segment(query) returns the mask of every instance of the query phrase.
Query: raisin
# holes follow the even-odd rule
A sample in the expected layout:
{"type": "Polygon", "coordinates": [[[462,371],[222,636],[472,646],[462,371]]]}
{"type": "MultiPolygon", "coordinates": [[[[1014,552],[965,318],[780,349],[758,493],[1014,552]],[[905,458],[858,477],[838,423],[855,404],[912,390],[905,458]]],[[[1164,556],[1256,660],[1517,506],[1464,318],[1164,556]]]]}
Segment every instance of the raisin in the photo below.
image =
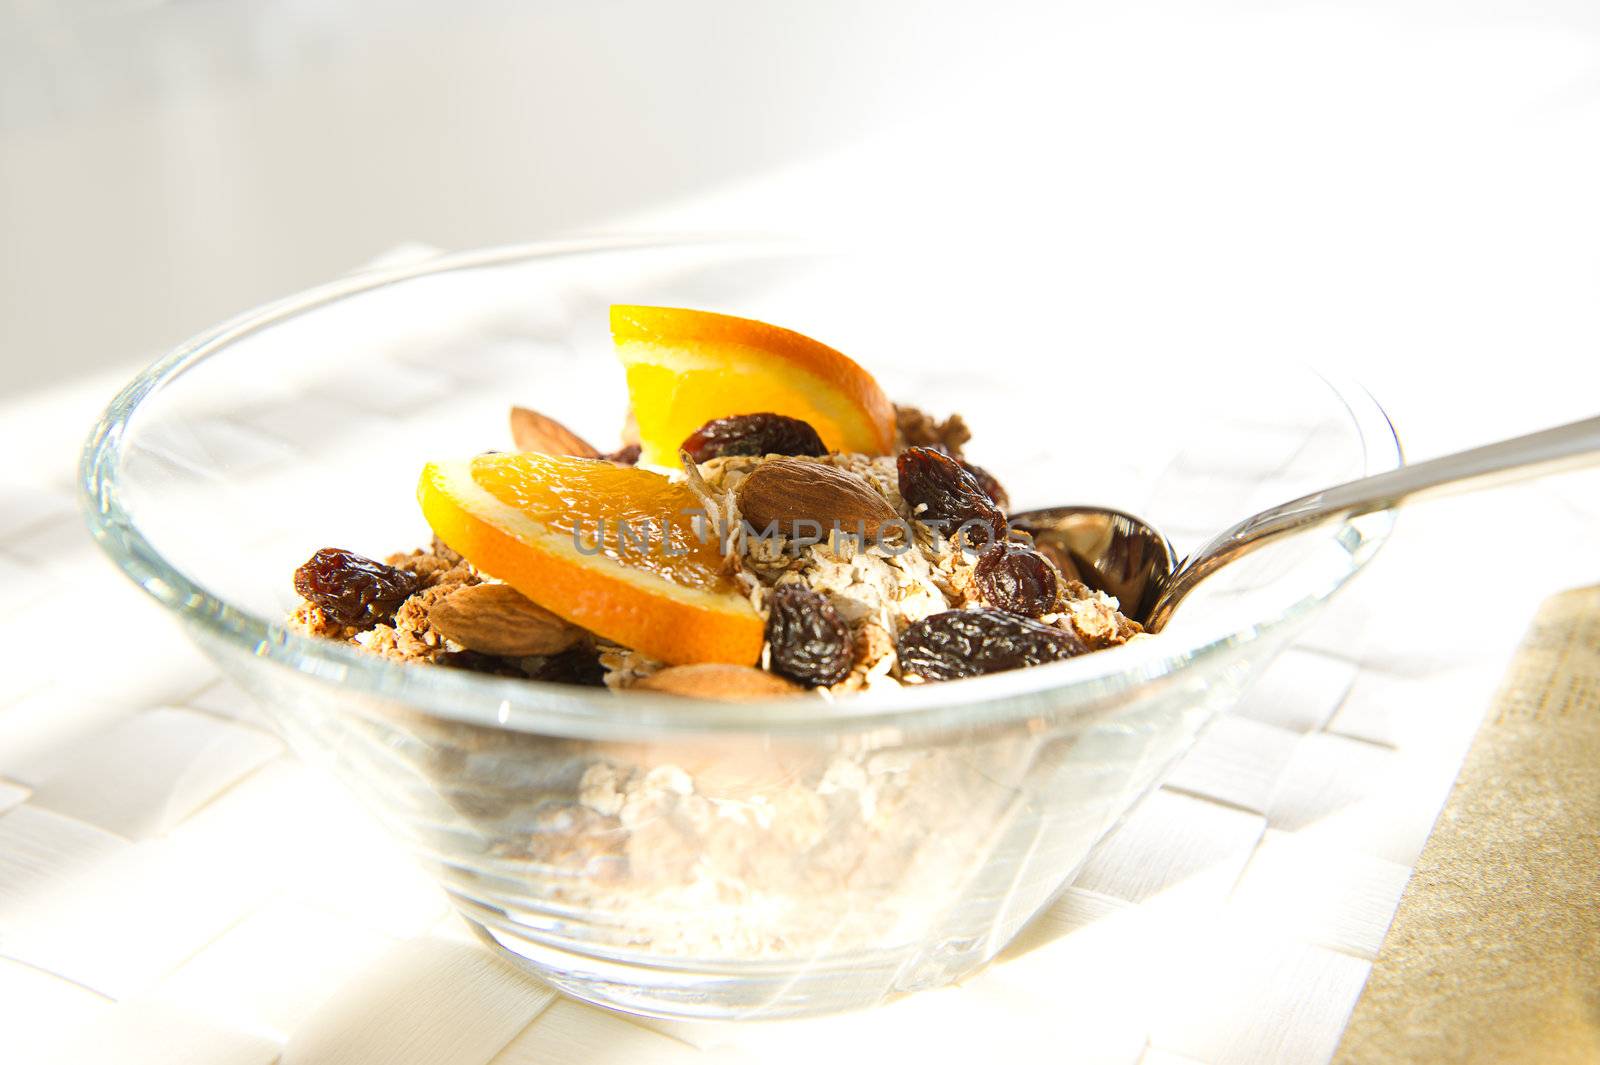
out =
{"type": "Polygon", "coordinates": [[[594,648],[585,644],[579,644],[546,659],[542,665],[527,674],[530,678],[547,682],[603,688],[605,671],[594,648]]]}
{"type": "Polygon", "coordinates": [[[1055,568],[1040,552],[1014,542],[995,543],[981,554],[974,570],[974,578],[982,599],[990,605],[1017,614],[1034,617],[1050,612],[1057,603],[1060,581],[1055,568]]]}
{"type": "Polygon", "coordinates": [[[504,658],[489,655],[469,650],[463,650],[456,652],[446,652],[436,659],[437,664],[445,667],[508,677],[521,677],[525,675],[504,658]]]}
{"type": "Polygon", "coordinates": [[[641,444],[636,443],[627,445],[612,453],[602,456],[606,460],[619,465],[628,466],[633,466],[637,464],[641,455],[641,444]]]}
{"type": "Polygon", "coordinates": [[[720,456],[761,456],[770,454],[817,457],[827,455],[827,450],[813,427],[804,421],[778,414],[769,412],[731,416],[711,420],[687,437],[681,446],[697,464],[720,456]]]}
{"type": "Polygon", "coordinates": [[[1035,620],[987,608],[972,610],[954,610],[932,615],[910,625],[897,641],[901,669],[928,680],[947,680],[1032,666],[1086,653],[1089,649],[1076,635],[1035,620]]]}
{"type": "Polygon", "coordinates": [[[825,597],[800,585],[790,584],[775,588],[770,597],[766,634],[771,650],[771,671],[811,687],[837,684],[848,676],[854,664],[854,646],[849,627],[825,597]]]}
{"type": "Polygon", "coordinates": [[[898,484],[902,496],[913,509],[924,506],[915,516],[923,522],[940,521],[947,523],[944,533],[951,536],[970,522],[966,540],[970,545],[981,538],[990,543],[1007,539],[1006,516],[989,496],[980,482],[956,460],[932,448],[912,447],[901,452],[897,460],[898,484]],[[974,535],[977,529],[987,530],[986,534],[974,535]]]}
{"type": "Polygon", "coordinates": [[[583,686],[604,686],[604,671],[594,647],[580,644],[552,656],[521,660],[466,650],[444,653],[434,661],[441,666],[505,677],[528,678],[545,682],[583,686]]]}
{"type": "MultiPolygon", "coordinates": [[[[1059,574],[1070,584],[1076,584],[1080,587],[1087,587],[1082,585],[1080,569],[1069,551],[1050,538],[1038,538],[1036,530],[1028,529],[1024,526],[1024,530],[1035,535],[1034,548],[1054,565],[1059,574]]],[[[1069,594],[1067,598],[1076,598],[1069,594]]]]}
{"type": "Polygon", "coordinates": [[[1009,498],[1004,488],[990,472],[982,467],[962,459],[957,459],[959,463],[967,472],[971,474],[993,503],[1003,511],[1009,509],[1009,498]]]}
{"type": "Polygon", "coordinates": [[[392,617],[399,606],[422,585],[421,577],[342,549],[326,548],[317,552],[294,573],[294,586],[297,593],[321,609],[328,618],[342,625],[366,628],[392,617]]]}
{"type": "Polygon", "coordinates": [[[1009,510],[1009,497],[1002,485],[988,470],[957,455],[944,443],[932,443],[925,446],[940,453],[951,457],[965,470],[973,476],[985,493],[1002,511],[1009,510]]]}

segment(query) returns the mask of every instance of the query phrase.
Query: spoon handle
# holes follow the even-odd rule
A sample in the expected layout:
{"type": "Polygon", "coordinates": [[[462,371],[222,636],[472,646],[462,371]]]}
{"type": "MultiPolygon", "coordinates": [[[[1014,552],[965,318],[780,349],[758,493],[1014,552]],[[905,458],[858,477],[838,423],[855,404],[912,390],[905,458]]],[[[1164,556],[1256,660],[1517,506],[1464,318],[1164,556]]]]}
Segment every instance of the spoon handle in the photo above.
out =
{"type": "Polygon", "coordinates": [[[1213,572],[1268,542],[1331,521],[1387,509],[1405,501],[1472,490],[1600,462],[1600,416],[1459,452],[1334,486],[1265,510],[1228,529],[1184,561],[1172,575],[1148,613],[1147,627],[1156,632],[1165,624],[1177,603],[1213,572]]]}

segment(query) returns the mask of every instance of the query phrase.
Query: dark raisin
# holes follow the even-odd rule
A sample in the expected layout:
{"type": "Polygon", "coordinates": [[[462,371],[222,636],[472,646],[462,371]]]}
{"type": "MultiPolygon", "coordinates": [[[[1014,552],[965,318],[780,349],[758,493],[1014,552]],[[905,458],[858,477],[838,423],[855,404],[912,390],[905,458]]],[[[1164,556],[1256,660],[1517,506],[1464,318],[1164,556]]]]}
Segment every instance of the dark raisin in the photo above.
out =
{"type": "Polygon", "coordinates": [[[771,454],[818,457],[825,455],[827,451],[814,428],[804,421],[774,413],[766,412],[725,417],[711,420],[687,437],[681,446],[697,464],[720,456],[761,456],[771,454]]]}
{"type": "Polygon", "coordinates": [[[467,650],[444,653],[435,660],[438,665],[498,676],[528,678],[553,683],[587,686],[604,686],[604,670],[593,647],[580,644],[560,653],[541,659],[515,659],[467,650]]]}
{"type": "Polygon", "coordinates": [[[297,593],[320,608],[328,618],[342,625],[366,628],[392,617],[399,606],[423,584],[417,575],[341,549],[325,548],[317,552],[294,573],[294,586],[297,593]]]}
{"type": "Polygon", "coordinates": [[[1056,569],[1040,552],[1014,542],[995,543],[981,554],[974,570],[974,578],[982,599],[992,607],[1031,617],[1037,617],[1054,609],[1058,598],[1060,582],[1056,569]]]}
{"type": "Polygon", "coordinates": [[[455,652],[446,652],[436,659],[437,664],[447,667],[507,677],[522,677],[524,674],[506,659],[469,650],[455,652]]]}
{"type": "Polygon", "coordinates": [[[967,525],[967,542],[974,545],[1004,540],[1007,535],[1005,515],[989,496],[980,482],[956,460],[932,448],[912,447],[901,452],[897,460],[898,484],[902,496],[912,508],[926,507],[913,515],[925,523],[941,521],[946,523],[942,534],[952,537],[957,530],[967,525]]]}
{"type": "Polygon", "coordinates": [[[791,584],[776,587],[770,596],[766,635],[771,648],[770,668],[773,672],[806,685],[819,686],[836,684],[848,676],[854,664],[854,647],[849,627],[825,597],[802,586],[791,584]]]}
{"type": "Polygon", "coordinates": [[[898,655],[902,669],[928,680],[947,680],[1032,666],[1085,653],[1089,650],[1076,635],[1024,617],[986,608],[974,610],[955,610],[932,615],[910,625],[898,640],[898,655]]]}
{"type": "MultiPolygon", "coordinates": [[[[1039,538],[1035,533],[1034,548],[1052,562],[1060,575],[1070,582],[1081,584],[1081,573],[1070,552],[1050,538],[1039,538]]],[[[1024,531],[1035,532],[1025,528],[1024,531]]]]}
{"type": "Polygon", "coordinates": [[[597,651],[591,646],[581,643],[546,659],[542,665],[527,674],[530,678],[546,682],[595,687],[604,686],[604,669],[601,665],[597,651]]]}
{"type": "Polygon", "coordinates": [[[635,443],[624,446],[615,452],[601,456],[611,462],[626,466],[632,466],[637,464],[641,455],[641,444],[635,443]]]}
{"type": "Polygon", "coordinates": [[[989,471],[982,467],[961,459],[957,459],[961,466],[970,473],[995,505],[1004,511],[1009,509],[1009,500],[1008,495],[1003,487],[989,471]]]}

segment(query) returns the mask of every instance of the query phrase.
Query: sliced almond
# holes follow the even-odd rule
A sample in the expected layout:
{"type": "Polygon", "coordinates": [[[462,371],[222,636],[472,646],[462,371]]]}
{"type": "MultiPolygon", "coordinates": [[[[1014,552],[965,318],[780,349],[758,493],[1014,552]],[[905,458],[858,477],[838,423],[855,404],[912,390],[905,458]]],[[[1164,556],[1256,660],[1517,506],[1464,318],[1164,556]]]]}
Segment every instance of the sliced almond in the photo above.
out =
{"type": "Polygon", "coordinates": [[[803,688],[783,678],[753,667],[716,663],[699,663],[669,667],[639,680],[632,688],[714,700],[734,701],[792,695],[804,692],[803,688]]]}
{"type": "Polygon", "coordinates": [[[463,587],[434,604],[429,611],[429,622],[434,629],[467,649],[487,654],[515,657],[554,654],[569,648],[581,638],[583,631],[534,603],[509,585],[488,583],[463,587]]]}
{"type": "Polygon", "coordinates": [[[598,459],[601,453],[586,441],[554,419],[527,408],[512,406],[510,413],[510,426],[513,442],[518,450],[598,459]]]}
{"type": "Polygon", "coordinates": [[[751,471],[735,490],[740,514],[759,533],[775,523],[777,532],[788,537],[814,532],[810,527],[797,528],[797,522],[816,522],[816,534],[824,540],[835,526],[845,534],[875,538],[885,524],[898,518],[886,499],[859,476],[821,463],[782,458],[764,462],[751,471]]]}

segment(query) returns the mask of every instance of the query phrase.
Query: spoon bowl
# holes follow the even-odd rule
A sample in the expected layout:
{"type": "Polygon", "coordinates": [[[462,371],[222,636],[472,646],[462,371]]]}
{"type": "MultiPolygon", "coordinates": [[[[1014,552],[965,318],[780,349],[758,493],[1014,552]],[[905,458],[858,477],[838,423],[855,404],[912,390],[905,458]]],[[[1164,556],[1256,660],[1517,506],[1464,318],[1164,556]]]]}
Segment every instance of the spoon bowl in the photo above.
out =
{"type": "Polygon", "coordinates": [[[1144,520],[1120,510],[1087,506],[1062,506],[1027,512],[1013,520],[1013,525],[1032,534],[1036,546],[1053,561],[1067,578],[1075,579],[1118,599],[1125,616],[1142,622],[1180,562],[1169,540],[1144,520]]]}

